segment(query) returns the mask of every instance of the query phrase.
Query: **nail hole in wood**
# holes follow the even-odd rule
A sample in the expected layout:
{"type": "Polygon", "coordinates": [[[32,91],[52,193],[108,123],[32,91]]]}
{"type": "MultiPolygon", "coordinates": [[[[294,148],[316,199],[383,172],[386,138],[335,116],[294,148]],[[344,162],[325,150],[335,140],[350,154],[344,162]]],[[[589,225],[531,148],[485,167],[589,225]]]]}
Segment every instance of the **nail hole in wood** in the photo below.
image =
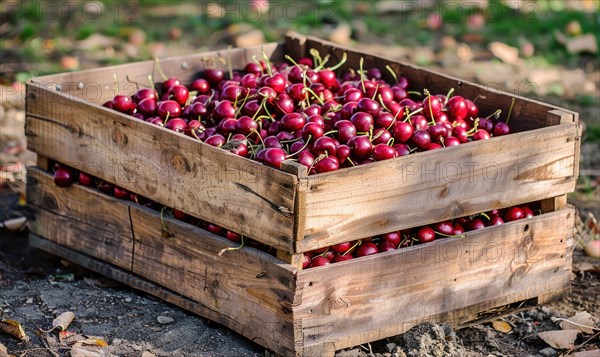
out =
{"type": "Polygon", "coordinates": [[[524,232],[527,232],[529,229],[529,225],[527,225],[529,224],[525,225],[524,230],[524,232]]]}
{"type": "Polygon", "coordinates": [[[308,286],[310,287],[313,286],[313,282],[309,282],[308,286]]]}
{"type": "Polygon", "coordinates": [[[560,243],[564,242],[563,241],[563,239],[560,239],[560,243]]]}

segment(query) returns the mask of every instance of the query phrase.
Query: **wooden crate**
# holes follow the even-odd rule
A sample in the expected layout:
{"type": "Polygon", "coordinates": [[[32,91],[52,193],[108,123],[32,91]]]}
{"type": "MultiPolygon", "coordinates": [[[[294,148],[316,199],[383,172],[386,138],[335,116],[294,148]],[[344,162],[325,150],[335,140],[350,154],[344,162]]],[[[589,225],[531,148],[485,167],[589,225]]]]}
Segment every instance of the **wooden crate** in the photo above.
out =
{"type": "MultiPolygon", "coordinates": [[[[455,93],[470,98],[485,96],[478,104],[485,116],[499,108],[507,111],[516,97],[511,123],[517,133],[510,135],[322,174],[307,176],[305,167],[292,163],[284,165],[284,170],[277,170],[196,141],[189,137],[130,117],[98,105],[113,97],[113,73],[124,83],[126,76],[133,82],[146,82],[149,74],[159,78],[153,61],[36,78],[27,83],[27,133],[29,149],[169,206],[255,239],[280,250],[280,257],[296,264],[303,252],[358,238],[421,225],[517,204],[560,196],[573,191],[578,173],[579,126],[577,113],[423,69],[341,47],[317,39],[291,34],[283,44],[267,44],[260,48],[232,49],[162,60],[162,69],[188,83],[205,68],[210,57],[228,58],[236,68],[249,61],[263,50],[276,62],[285,54],[298,57],[308,54],[310,47],[332,56],[332,64],[347,52],[348,60],[343,68],[358,68],[359,58],[364,57],[366,67],[390,65],[396,72],[408,78],[414,88],[427,88],[434,93],[455,89],[455,93]]],[[[130,83],[123,91],[132,94],[136,87],[130,83]]]]}
{"type": "Polygon", "coordinates": [[[177,220],[165,218],[164,222],[173,236],[165,239],[161,234],[162,222],[159,213],[127,201],[116,199],[80,185],[63,188],[55,187],[50,173],[30,167],[27,196],[36,218],[31,224],[30,242],[33,246],[69,260],[215,321],[283,356],[332,356],[336,350],[402,333],[422,321],[447,322],[456,326],[505,310],[497,307],[544,303],[560,296],[569,288],[571,263],[570,250],[573,245],[574,210],[564,206],[564,197],[542,201],[542,208],[546,213],[535,217],[467,233],[463,239],[448,239],[302,271],[264,252],[250,248],[218,254],[221,249],[236,246],[226,239],[177,220]]]}

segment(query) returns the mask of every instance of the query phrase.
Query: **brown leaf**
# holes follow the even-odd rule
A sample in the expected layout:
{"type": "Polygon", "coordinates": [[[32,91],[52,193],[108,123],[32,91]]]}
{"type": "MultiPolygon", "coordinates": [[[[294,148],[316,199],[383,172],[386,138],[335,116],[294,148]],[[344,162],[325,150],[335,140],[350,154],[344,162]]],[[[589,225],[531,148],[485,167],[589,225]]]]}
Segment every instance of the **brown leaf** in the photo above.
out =
{"type": "Polygon", "coordinates": [[[574,347],[574,343],[580,330],[557,330],[555,331],[547,331],[538,333],[538,336],[545,342],[552,347],[558,349],[569,349],[574,347]]]}
{"type": "Polygon", "coordinates": [[[65,344],[71,344],[87,339],[82,335],[72,331],[62,331],[60,332],[59,333],[59,339],[60,343],[65,344]]]}
{"type": "Polygon", "coordinates": [[[60,331],[65,331],[73,320],[75,316],[71,311],[68,311],[63,313],[53,320],[52,326],[52,330],[54,330],[60,327],[60,331]]]}
{"type": "Polygon", "coordinates": [[[90,336],[86,339],[78,342],[78,344],[84,345],[91,346],[108,347],[108,343],[103,339],[99,337],[96,337],[90,336]]]}
{"type": "Polygon", "coordinates": [[[495,330],[499,332],[506,333],[510,332],[512,329],[512,327],[507,322],[500,320],[496,320],[492,322],[492,325],[495,330]]]}
{"type": "Polygon", "coordinates": [[[14,320],[5,320],[3,318],[0,322],[0,331],[7,333],[20,340],[25,341],[29,341],[29,338],[24,331],[22,325],[18,322],[14,320]]]}
{"type": "Polygon", "coordinates": [[[71,357],[104,357],[108,356],[105,352],[100,350],[101,351],[86,349],[88,348],[75,344],[70,351],[71,357]]]}
{"type": "Polygon", "coordinates": [[[578,330],[583,332],[587,334],[591,334],[595,331],[593,330],[594,326],[594,322],[591,315],[588,312],[584,311],[582,312],[577,312],[574,316],[564,320],[560,322],[561,329],[566,330],[578,330]]]}
{"type": "Polygon", "coordinates": [[[1,343],[0,344],[0,357],[14,357],[14,355],[8,353],[6,346],[1,343]]]}

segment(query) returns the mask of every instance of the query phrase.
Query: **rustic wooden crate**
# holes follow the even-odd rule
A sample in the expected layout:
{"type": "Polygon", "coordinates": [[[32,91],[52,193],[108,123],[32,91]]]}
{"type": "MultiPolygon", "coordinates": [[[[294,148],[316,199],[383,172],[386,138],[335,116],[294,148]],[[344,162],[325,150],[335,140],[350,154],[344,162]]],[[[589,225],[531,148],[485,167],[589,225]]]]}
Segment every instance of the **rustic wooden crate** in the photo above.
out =
{"type": "MultiPolygon", "coordinates": [[[[199,142],[187,136],[137,120],[98,105],[113,96],[113,73],[124,83],[126,76],[134,82],[146,82],[148,74],[158,77],[154,62],[150,61],[37,78],[27,82],[27,133],[29,149],[169,206],[255,239],[280,250],[280,257],[297,264],[303,252],[354,239],[421,225],[517,204],[560,196],[573,191],[578,173],[579,124],[577,113],[409,65],[338,46],[317,39],[291,34],[283,44],[267,44],[260,48],[232,49],[162,60],[162,69],[188,83],[211,62],[206,58],[215,57],[229,59],[236,68],[264,50],[274,61],[281,60],[283,55],[304,56],[311,47],[332,55],[332,64],[346,52],[349,58],[343,68],[358,68],[359,58],[364,57],[366,67],[390,65],[396,72],[408,78],[414,88],[426,88],[435,93],[455,88],[455,93],[471,98],[483,95],[488,99],[477,101],[484,115],[501,108],[506,112],[516,97],[511,123],[518,133],[505,136],[322,174],[307,176],[305,168],[294,163],[286,164],[283,171],[274,169],[199,142]]],[[[129,84],[124,92],[133,93],[135,85],[129,84]]]]}
{"type": "Polygon", "coordinates": [[[218,255],[222,249],[236,246],[232,242],[191,225],[169,218],[163,220],[173,235],[167,239],[161,235],[162,222],[159,213],[127,201],[116,199],[80,185],[63,188],[55,187],[51,174],[37,168],[29,168],[27,196],[36,218],[31,224],[30,242],[33,246],[69,260],[215,321],[283,356],[332,356],[335,350],[403,333],[415,324],[425,321],[447,322],[456,326],[505,310],[498,307],[545,303],[560,296],[569,288],[573,240],[574,210],[566,206],[564,197],[542,201],[543,215],[467,233],[463,239],[442,239],[435,242],[302,271],[266,253],[250,247],[218,255]]]}

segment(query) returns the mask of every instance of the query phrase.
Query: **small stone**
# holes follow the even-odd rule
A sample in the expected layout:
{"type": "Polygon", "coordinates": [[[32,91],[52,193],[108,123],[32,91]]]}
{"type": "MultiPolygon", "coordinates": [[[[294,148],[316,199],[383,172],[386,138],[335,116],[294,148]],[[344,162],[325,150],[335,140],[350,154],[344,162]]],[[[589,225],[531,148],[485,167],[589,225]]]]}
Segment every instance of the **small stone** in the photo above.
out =
{"type": "Polygon", "coordinates": [[[133,300],[129,297],[125,298],[125,300],[126,303],[131,303],[132,301],[133,300]]]}
{"type": "Polygon", "coordinates": [[[387,343],[386,346],[386,350],[390,352],[393,352],[396,347],[396,344],[394,343],[387,343]]]}
{"type": "Polygon", "coordinates": [[[555,356],[557,355],[557,351],[555,349],[551,347],[547,347],[539,351],[539,355],[540,354],[545,357],[550,357],[555,356]]]}
{"type": "Polygon", "coordinates": [[[158,323],[163,325],[170,324],[174,322],[174,319],[170,317],[166,316],[158,316],[157,319],[158,323]]]}
{"type": "Polygon", "coordinates": [[[546,314],[551,314],[551,309],[545,306],[543,306],[542,308],[541,306],[541,311],[546,314]]]}

